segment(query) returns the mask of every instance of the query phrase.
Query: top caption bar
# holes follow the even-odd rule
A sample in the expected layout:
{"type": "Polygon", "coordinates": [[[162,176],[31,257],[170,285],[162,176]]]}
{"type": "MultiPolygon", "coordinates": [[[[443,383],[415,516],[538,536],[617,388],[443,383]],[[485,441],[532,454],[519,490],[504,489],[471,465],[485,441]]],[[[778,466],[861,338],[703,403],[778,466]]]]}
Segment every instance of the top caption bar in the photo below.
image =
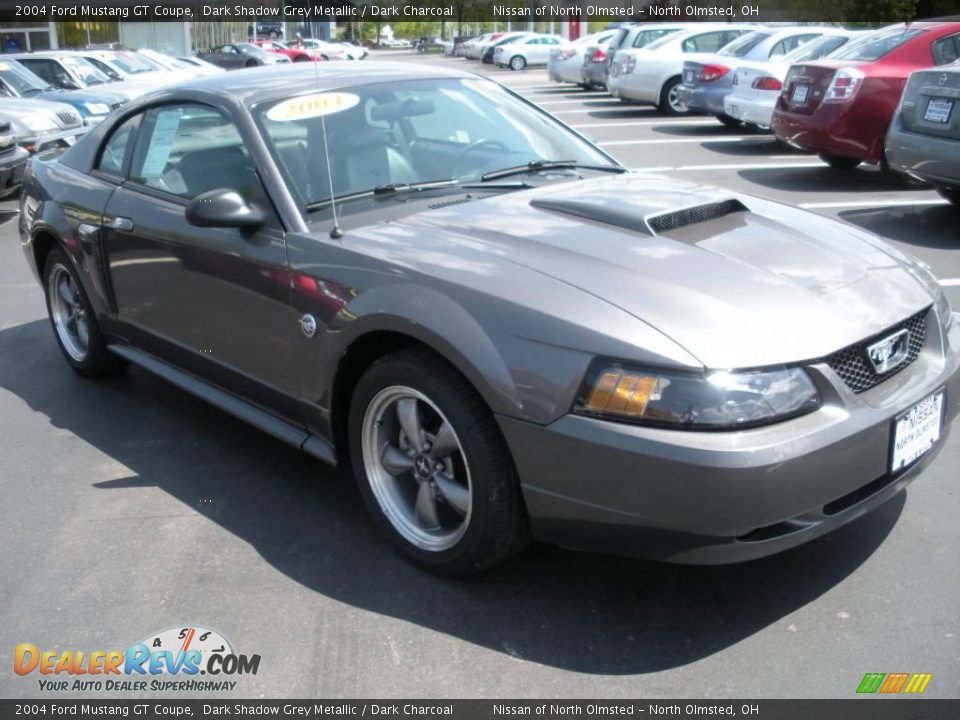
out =
{"type": "Polygon", "coordinates": [[[740,21],[789,20],[789,3],[784,0],[761,0],[751,3],[725,3],[720,0],[650,4],[647,0],[606,0],[586,2],[557,0],[511,0],[500,2],[480,0],[420,0],[333,2],[318,0],[250,0],[214,2],[191,0],[169,0],[160,2],[145,0],[48,0],[22,1],[0,0],[0,22],[30,22],[43,25],[49,22],[89,21],[177,21],[210,22],[235,20],[300,22],[334,20],[405,22],[442,21],[457,23],[493,21],[502,22],[528,22],[578,19],[585,20],[631,21],[740,21]]]}

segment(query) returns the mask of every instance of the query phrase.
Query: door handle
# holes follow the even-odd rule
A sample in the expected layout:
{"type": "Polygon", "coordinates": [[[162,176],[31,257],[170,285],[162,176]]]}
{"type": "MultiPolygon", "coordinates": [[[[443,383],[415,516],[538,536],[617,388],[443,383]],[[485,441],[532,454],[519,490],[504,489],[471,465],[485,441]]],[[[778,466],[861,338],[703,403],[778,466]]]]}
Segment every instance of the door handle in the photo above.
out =
{"type": "Polygon", "coordinates": [[[131,219],[124,217],[117,216],[107,224],[109,228],[120,231],[129,232],[134,229],[134,225],[131,219]]]}

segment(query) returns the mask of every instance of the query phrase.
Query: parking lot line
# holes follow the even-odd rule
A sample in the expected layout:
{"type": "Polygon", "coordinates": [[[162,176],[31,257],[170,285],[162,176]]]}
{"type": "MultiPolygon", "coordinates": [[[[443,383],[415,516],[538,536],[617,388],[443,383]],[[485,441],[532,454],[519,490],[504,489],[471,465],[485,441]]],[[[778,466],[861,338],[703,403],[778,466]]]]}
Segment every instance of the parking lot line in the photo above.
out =
{"type": "Polygon", "coordinates": [[[960,286],[960,278],[949,278],[945,279],[938,280],[941,286],[960,286]]]}
{"type": "Polygon", "coordinates": [[[844,208],[869,207],[895,207],[918,206],[948,205],[949,201],[942,199],[893,200],[877,199],[865,199],[858,201],[829,202],[799,203],[798,207],[806,209],[844,208]]]}
{"type": "Polygon", "coordinates": [[[597,108],[620,107],[624,106],[619,100],[598,98],[593,99],[589,99],[536,101],[537,105],[565,105],[582,104],[589,102],[600,103],[591,107],[597,108]]]}
{"type": "Polygon", "coordinates": [[[657,120],[650,120],[619,122],[586,123],[582,124],[571,124],[571,127],[578,128],[609,128],[632,127],[667,125],[683,125],[687,126],[710,125],[716,125],[717,121],[709,119],[685,120],[681,121],[668,119],[661,119],[657,120]]]}
{"type": "Polygon", "coordinates": [[[727,143],[740,142],[754,136],[731,136],[729,137],[707,137],[685,138],[671,138],[648,140],[632,140],[599,142],[598,145],[605,147],[611,146],[641,145],[707,143],[727,143]]]}
{"type": "Polygon", "coordinates": [[[713,164],[689,165],[676,167],[675,170],[680,171],[717,170],[767,169],[783,169],[827,166],[825,163],[817,158],[811,158],[804,162],[766,163],[735,163],[713,164]]]}

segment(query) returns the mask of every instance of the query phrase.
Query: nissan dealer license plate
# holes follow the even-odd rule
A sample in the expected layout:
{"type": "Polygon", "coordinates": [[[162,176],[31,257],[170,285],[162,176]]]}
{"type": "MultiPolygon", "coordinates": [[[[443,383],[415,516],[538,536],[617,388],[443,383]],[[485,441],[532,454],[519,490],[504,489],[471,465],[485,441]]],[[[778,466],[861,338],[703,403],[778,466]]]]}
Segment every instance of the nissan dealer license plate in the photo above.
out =
{"type": "Polygon", "coordinates": [[[796,104],[802,104],[806,101],[809,89],[809,86],[804,84],[795,85],[792,96],[792,102],[796,104]]]}
{"type": "Polygon", "coordinates": [[[933,98],[928,103],[924,116],[924,120],[944,124],[948,123],[953,106],[953,101],[941,98],[933,98]]]}
{"type": "Polygon", "coordinates": [[[945,393],[941,390],[923,400],[895,419],[890,472],[894,473],[911,465],[931,449],[940,440],[943,416],[945,393]]]}

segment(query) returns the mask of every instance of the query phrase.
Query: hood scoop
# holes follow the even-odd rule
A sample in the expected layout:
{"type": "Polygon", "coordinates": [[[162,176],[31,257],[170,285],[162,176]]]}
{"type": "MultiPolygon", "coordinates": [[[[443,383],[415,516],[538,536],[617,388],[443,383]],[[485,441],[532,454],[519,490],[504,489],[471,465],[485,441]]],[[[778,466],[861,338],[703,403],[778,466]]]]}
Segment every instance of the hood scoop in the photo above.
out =
{"type": "Polygon", "coordinates": [[[566,214],[583,219],[641,233],[650,236],[709,221],[735,213],[749,211],[740,200],[732,199],[696,205],[664,213],[645,216],[642,208],[631,202],[609,198],[603,203],[592,199],[580,200],[561,198],[537,198],[530,201],[530,205],[539,209],[566,214]]]}
{"type": "Polygon", "coordinates": [[[654,216],[648,217],[646,221],[653,232],[660,234],[685,227],[724,217],[731,214],[741,212],[747,212],[748,208],[741,202],[735,199],[730,199],[724,201],[704,204],[654,216]]]}

